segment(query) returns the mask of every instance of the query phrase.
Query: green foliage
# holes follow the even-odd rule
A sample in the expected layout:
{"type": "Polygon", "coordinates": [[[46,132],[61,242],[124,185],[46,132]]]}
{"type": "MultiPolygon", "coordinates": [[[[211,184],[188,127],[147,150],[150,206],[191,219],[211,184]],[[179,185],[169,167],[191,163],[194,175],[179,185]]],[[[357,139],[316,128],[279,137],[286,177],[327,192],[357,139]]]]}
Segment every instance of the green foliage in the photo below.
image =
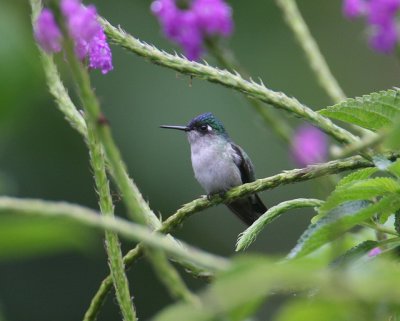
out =
{"type": "Polygon", "coordinates": [[[337,258],[331,263],[331,267],[336,267],[334,268],[348,266],[365,255],[371,250],[379,245],[380,244],[376,241],[369,240],[362,242],[357,245],[353,247],[337,258]]]}
{"type": "Polygon", "coordinates": [[[333,209],[341,204],[352,201],[361,200],[372,200],[374,197],[386,195],[392,193],[397,193],[400,189],[399,184],[394,180],[390,178],[382,177],[378,177],[380,178],[375,178],[350,182],[350,183],[340,185],[327,199],[325,203],[319,208],[319,214],[324,215],[333,209]]]}
{"type": "Polygon", "coordinates": [[[372,175],[377,172],[378,169],[374,167],[369,167],[371,168],[366,168],[355,171],[349,174],[343,178],[337,183],[336,188],[338,188],[345,185],[355,181],[362,180],[369,178],[372,175]]]}
{"type": "Polygon", "coordinates": [[[313,320],[336,321],[363,321],[372,320],[365,308],[362,304],[353,304],[350,302],[333,302],[326,300],[307,300],[303,298],[302,299],[294,300],[286,304],[278,314],[274,320],[279,321],[296,321],[313,320]]]}
{"type": "Polygon", "coordinates": [[[392,125],[395,119],[400,116],[400,98],[398,90],[388,90],[374,93],[353,99],[354,98],[347,99],[335,105],[326,108],[319,111],[321,115],[353,124],[375,131],[387,126],[392,125]]]}
{"type": "Polygon", "coordinates": [[[398,177],[396,178],[400,178],[400,160],[397,160],[397,161],[393,163],[388,167],[388,171],[394,175],[398,177]]]}
{"type": "MultiPolygon", "coordinates": [[[[236,259],[231,269],[217,277],[216,281],[200,293],[201,304],[196,308],[189,304],[178,303],[162,311],[153,318],[154,321],[170,321],[181,320],[202,321],[228,318],[228,315],[238,320],[237,308],[240,308],[241,320],[245,320],[242,309],[246,307],[248,312],[254,313],[254,309],[259,306],[255,303],[265,298],[268,293],[276,286],[283,287],[299,277],[299,274],[291,275],[288,272],[289,267],[287,264],[281,265],[276,265],[273,260],[270,260],[263,257],[254,257],[248,256],[240,259],[236,259]]],[[[312,278],[310,274],[308,281],[312,278]]],[[[306,283],[307,277],[303,279],[306,283]]],[[[312,268],[316,269],[317,265],[312,268]]]]}
{"type": "Polygon", "coordinates": [[[152,320],[161,321],[189,320],[193,321],[220,320],[245,320],[245,315],[239,317],[235,313],[236,309],[278,293],[296,295],[296,299],[285,305],[277,315],[276,320],[370,320],[371,313],[381,306],[383,298],[388,305],[383,311],[377,310],[384,315],[390,315],[397,312],[395,307],[399,307],[398,300],[400,281],[392,276],[398,273],[398,266],[394,262],[382,260],[367,259],[362,266],[337,269],[324,268],[319,261],[310,259],[281,262],[263,257],[254,257],[246,256],[234,260],[232,267],[227,271],[219,275],[214,283],[209,286],[199,294],[201,304],[197,307],[189,304],[177,303],[165,309],[156,315],[152,320]]]}
{"type": "MultiPolygon", "coordinates": [[[[388,216],[397,211],[400,207],[400,199],[399,195],[400,187],[399,182],[391,178],[387,177],[368,178],[377,171],[377,168],[363,169],[352,173],[345,177],[338,183],[336,188],[323,204],[318,209],[319,215],[301,236],[297,244],[288,255],[289,258],[295,258],[303,256],[310,253],[325,244],[333,240],[353,227],[377,215],[380,215],[380,222],[383,223],[387,220],[388,216]]],[[[397,169],[397,164],[390,165],[391,163],[386,160],[382,169],[392,170],[395,174],[397,169]]]]}
{"type": "Polygon", "coordinates": [[[397,117],[394,121],[394,126],[389,129],[391,130],[386,130],[386,135],[387,137],[384,143],[385,147],[386,147],[393,150],[398,150],[400,146],[400,139],[399,141],[400,133],[400,117],[397,117]]]}

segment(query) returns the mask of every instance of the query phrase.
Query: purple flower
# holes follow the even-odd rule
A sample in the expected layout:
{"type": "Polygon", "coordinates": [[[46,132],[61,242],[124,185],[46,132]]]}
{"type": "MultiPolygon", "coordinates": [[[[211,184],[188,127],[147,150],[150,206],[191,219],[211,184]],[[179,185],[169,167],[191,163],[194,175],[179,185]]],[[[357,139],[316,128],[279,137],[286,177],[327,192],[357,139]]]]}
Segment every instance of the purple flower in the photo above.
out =
{"type": "Polygon", "coordinates": [[[396,16],[400,8],[400,0],[345,0],[343,4],[343,11],[346,16],[350,18],[356,17],[362,15],[364,15],[371,31],[369,39],[370,46],[377,51],[384,53],[392,53],[398,41],[398,34],[396,20],[396,16]]]}
{"type": "Polygon", "coordinates": [[[351,19],[362,15],[365,14],[367,5],[365,1],[366,0],[344,0],[342,9],[343,13],[346,17],[351,19]]]}
{"type": "MultiPolygon", "coordinates": [[[[86,7],[81,4],[81,0],[61,0],[61,11],[66,20],[66,24],[68,31],[74,42],[75,52],[80,60],[89,59],[89,67],[93,69],[100,69],[104,74],[113,69],[112,62],[112,57],[110,48],[106,40],[106,36],[102,27],[98,21],[96,9],[93,5],[86,7]]],[[[61,50],[61,33],[54,20],[52,12],[48,9],[43,9],[38,19],[35,29],[35,36],[41,46],[48,52],[56,52],[61,50]]]]}
{"type": "Polygon", "coordinates": [[[368,257],[373,257],[378,255],[382,253],[382,250],[378,247],[376,247],[374,248],[368,252],[368,257]]]}
{"type": "Polygon", "coordinates": [[[61,0],[61,10],[66,19],[68,30],[71,36],[75,40],[83,40],[89,43],[93,37],[102,29],[101,25],[97,22],[97,15],[96,8],[92,5],[86,7],[81,5],[81,1],[77,0],[61,0]]]}
{"type": "Polygon", "coordinates": [[[396,21],[396,15],[400,7],[400,0],[369,0],[368,18],[368,22],[371,28],[370,45],[376,50],[385,53],[389,53],[393,51],[398,40],[398,35],[396,21]]]}
{"type": "Polygon", "coordinates": [[[205,37],[215,35],[228,36],[232,33],[233,27],[233,23],[231,15],[231,8],[222,0],[191,0],[189,8],[185,9],[179,8],[174,0],[156,0],[151,5],[151,11],[158,19],[162,27],[165,36],[182,47],[189,60],[197,60],[200,56],[203,50],[203,45],[205,37]]]}
{"type": "Polygon", "coordinates": [[[372,25],[380,25],[380,26],[395,22],[396,14],[400,7],[400,0],[370,0],[368,4],[368,23],[372,25]]]}
{"type": "Polygon", "coordinates": [[[78,57],[82,60],[87,57],[89,58],[89,67],[95,69],[100,69],[104,75],[105,74],[113,69],[111,51],[108,44],[102,27],[98,21],[96,8],[92,5],[87,7],[83,6],[80,0],[61,0],[61,10],[66,19],[68,30],[75,43],[75,51],[78,57]]]}
{"type": "Polygon", "coordinates": [[[297,164],[301,166],[306,166],[315,163],[324,161],[327,157],[327,141],[326,137],[324,133],[318,129],[310,125],[306,125],[299,127],[295,134],[292,142],[291,153],[294,160],[297,164]]]}
{"type": "Polygon", "coordinates": [[[392,53],[395,48],[396,44],[398,40],[398,35],[396,23],[394,21],[388,23],[384,25],[379,25],[373,26],[372,33],[370,37],[369,42],[372,48],[373,48],[377,51],[384,53],[392,53]]]}
{"type": "Polygon", "coordinates": [[[220,0],[197,0],[193,2],[193,9],[196,13],[198,17],[198,23],[199,27],[202,31],[208,35],[216,35],[229,36],[233,30],[232,11],[231,7],[227,5],[224,1],[220,0]]]}
{"type": "Polygon", "coordinates": [[[113,69],[111,55],[111,51],[106,41],[106,37],[102,28],[95,37],[91,41],[89,47],[89,67],[95,69],[100,69],[103,74],[107,73],[113,69]]]}
{"type": "Polygon", "coordinates": [[[37,19],[34,29],[34,34],[35,38],[44,51],[51,53],[59,52],[61,49],[61,38],[62,36],[60,30],[55,21],[53,13],[48,9],[43,9],[37,19]]]}

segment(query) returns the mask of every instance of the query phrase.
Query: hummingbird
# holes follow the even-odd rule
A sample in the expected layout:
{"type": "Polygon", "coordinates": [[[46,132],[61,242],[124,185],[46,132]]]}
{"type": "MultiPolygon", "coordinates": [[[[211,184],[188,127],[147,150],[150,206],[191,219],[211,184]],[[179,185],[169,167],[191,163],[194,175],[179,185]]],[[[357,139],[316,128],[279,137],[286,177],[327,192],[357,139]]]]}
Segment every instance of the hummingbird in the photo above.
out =
{"type": "MultiPolygon", "coordinates": [[[[194,173],[197,180],[206,192],[208,197],[217,194],[223,195],[227,191],[232,188],[255,180],[254,167],[250,159],[243,149],[232,141],[220,120],[209,112],[200,115],[192,119],[187,126],[180,126],[162,125],[159,127],[164,128],[180,130],[186,132],[191,149],[191,160],[194,173]]],[[[228,208],[242,220],[245,224],[250,225],[268,209],[262,202],[257,194],[253,194],[226,204],[228,208]]]]}

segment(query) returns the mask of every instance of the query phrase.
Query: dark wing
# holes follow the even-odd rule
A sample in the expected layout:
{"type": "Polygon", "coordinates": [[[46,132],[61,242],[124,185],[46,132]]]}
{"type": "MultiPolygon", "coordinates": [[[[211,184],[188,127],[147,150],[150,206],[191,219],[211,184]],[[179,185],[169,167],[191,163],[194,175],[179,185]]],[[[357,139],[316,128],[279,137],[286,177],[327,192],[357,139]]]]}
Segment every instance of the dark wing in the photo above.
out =
{"type": "MultiPolygon", "coordinates": [[[[257,193],[246,198],[237,200],[227,205],[239,218],[247,224],[250,225],[262,214],[263,214],[267,211],[267,207],[263,204],[257,193]]],[[[239,169],[241,175],[242,183],[247,183],[251,182],[255,180],[254,168],[252,163],[250,159],[243,149],[235,144],[231,143],[232,148],[236,153],[235,162],[239,169]]]]}
{"type": "Polygon", "coordinates": [[[252,163],[249,157],[248,156],[240,146],[234,144],[234,143],[230,143],[233,149],[236,153],[238,157],[235,158],[235,162],[239,169],[241,174],[242,182],[243,183],[247,183],[251,182],[255,180],[254,168],[252,163]]]}

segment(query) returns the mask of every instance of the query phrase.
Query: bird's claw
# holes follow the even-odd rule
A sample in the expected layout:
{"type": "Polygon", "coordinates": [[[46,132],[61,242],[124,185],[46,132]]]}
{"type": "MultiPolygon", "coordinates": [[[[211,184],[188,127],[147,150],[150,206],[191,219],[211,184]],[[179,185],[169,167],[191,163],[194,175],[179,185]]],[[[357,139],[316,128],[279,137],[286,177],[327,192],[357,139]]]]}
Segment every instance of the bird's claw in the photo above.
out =
{"type": "Polygon", "coordinates": [[[207,200],[210,201],[213,197],[217,195],[222,198],[225,198],[226,192],[224,191],[219,192],[210,194],[208,194],[206,196],[207,200]]]}

